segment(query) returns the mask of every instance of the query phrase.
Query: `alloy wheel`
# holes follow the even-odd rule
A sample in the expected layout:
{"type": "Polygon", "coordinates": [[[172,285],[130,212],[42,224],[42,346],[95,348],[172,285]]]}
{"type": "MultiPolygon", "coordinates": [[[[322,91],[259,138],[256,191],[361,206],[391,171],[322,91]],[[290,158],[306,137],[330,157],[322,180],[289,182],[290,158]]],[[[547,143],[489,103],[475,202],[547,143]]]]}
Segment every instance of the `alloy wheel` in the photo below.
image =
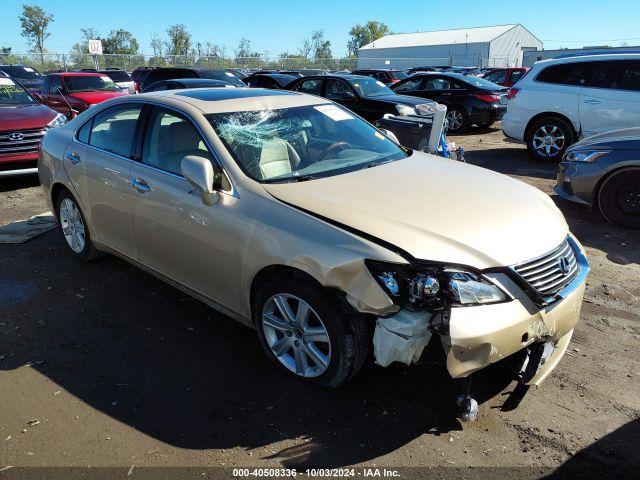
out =
{"type": "Polygon", "coordinates": [[[624,212],[631,215],[640,215],[640,181],[637,179],[630,179],[625,182],[623,187],[619,192],[617,196],[618,207],[624,212]]]}
{"type": "Polygon", "coordinates": [[[289,370],[297,375],[308,378],[317,377],[323,374],[328,368],[331,358],[331,345],[328,332],[320,317],[310,305],[300,298],[289,294],[276,294],[266,301],[262,314],[262,328],[267,343],[271,351],[277,360],[289,370]]]}
{"type": "Polygon", "coordinates": [[[448,123],[448,127],[450,131],[455,131],[461,128],[464,122],[463,114],[459,111],[454,109],[447,112],[446,117],[448,123]]]}
{"type": "Polygon", "coordinates": [[[541,125],[536,131],[533,136],[533,147],[540,156],[545,157],[555,157],[564,147],[566,142],[564,132],[557,125],[541,125]]]}
{"type": "Polygon", "coordinates": [[[75,203],[70,198],[65,198],[61,203],[59,212],[61,228],[67,242],[71,249],[76,253],[81,253],[85,247],[85,227],[79,210],[75,203]]]}

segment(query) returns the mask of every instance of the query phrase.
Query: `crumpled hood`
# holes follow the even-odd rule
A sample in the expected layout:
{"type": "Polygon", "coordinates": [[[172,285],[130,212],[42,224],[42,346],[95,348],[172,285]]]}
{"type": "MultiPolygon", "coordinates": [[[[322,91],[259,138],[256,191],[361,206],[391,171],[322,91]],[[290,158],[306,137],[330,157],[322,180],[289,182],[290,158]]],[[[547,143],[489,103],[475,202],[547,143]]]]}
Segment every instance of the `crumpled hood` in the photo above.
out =
{"type": "Polygon", "coordinates": [[[114,98],[129,94],[121,91],[92,91],[90,92],[80,92],[72,93],[65,95],[68,97],[75,98],[83,101],[91,105],[99,103],[107,100],[113,98],[114,98]]]}
{"type": "Polygon", "coordinates": [[[402,249],[418,259],[462,264],[482,268],[513,265],[546,253],[559,245],[568,234],[568,227],[563,216],[549,197],[535,188],[506,176],[478,167],[415,151],[409,158],[367,169],[326,178],[293,183],[263,184],[264,188],[277,199],[380,239],[402,249]]]}

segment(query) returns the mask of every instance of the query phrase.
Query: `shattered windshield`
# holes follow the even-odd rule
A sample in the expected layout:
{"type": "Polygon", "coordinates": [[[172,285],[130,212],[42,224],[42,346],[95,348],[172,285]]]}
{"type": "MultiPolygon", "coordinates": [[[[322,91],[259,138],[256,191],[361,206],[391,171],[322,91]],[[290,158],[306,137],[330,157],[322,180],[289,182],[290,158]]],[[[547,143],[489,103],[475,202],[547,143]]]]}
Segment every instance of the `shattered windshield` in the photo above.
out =
{"type": "Polygon", "coordinates": [[[376,166],[380,164],[405,158],[409,153],[390,140],[369,124],[339,106],[332,104],[269,110],[212,114],[206,116],[222,142],[247,175],[260,182],[283,182],[309,180],[376,166]]]}

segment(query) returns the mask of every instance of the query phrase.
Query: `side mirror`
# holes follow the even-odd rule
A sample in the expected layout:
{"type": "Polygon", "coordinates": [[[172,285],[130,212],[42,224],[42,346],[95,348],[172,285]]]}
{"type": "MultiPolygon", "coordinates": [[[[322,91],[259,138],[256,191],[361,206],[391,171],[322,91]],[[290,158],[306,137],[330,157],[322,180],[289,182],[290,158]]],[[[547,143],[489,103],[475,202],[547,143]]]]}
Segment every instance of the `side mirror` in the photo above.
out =
{"type": "Polygon", "coordinates": [[[400,145],[400,142],[394,133],[389,130],[385,129],[380,129],[380,130],[385,136],[398,145],[400,145]]]}
{"type": "Polygon", "coordinates": [[[202,197],[203,203],[210,206],[215,205],[219,199],[219,192],[214,190],[214,172],[211,162],[207,158],[192,155],[188,155],[183,158],[181,162],[181,167],[182,175],[201,193],[202,197]]]}
{"type": "Polygon", "coordinates": [[[343,99],[346,100],[356,100],[356,97],[354,93],[350,91],[347,91],[343,93],[343,99]]]}

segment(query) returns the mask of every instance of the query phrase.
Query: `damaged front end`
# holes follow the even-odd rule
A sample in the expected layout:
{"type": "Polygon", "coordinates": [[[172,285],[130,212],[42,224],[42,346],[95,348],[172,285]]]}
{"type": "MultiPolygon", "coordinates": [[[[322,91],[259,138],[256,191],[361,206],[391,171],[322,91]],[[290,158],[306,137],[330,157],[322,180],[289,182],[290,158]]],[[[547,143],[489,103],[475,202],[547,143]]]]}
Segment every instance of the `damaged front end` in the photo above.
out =
{"type": "MultiPolygon", "coordinates": [[[[447,369],[453,378],[469,378],[472,373],[519,352],[524,352],[520,365],[516,365],[516,378],[522,385],[539,385],[555,367],[565,352],[578,319],[589,266],[579,245],[574,239],[568,238],[576,259],[577,273],[554,296],[546,299],[532,298],[515,271],[508,268],[479,271],[466,267],[415,262],[411,264],[395,264],[366,261],[367,268],[399,309],[397,314],[377,318],[373,342],[376,364],[387,366],[395,361],[410,365],[417,362],[433,335],[439,335],[445,352],[447,369]]],[[[470,387],[465,383],[465,393],[458,403],[466,408],[468,420],[474,405],[468,391],[470,387]]]]}

